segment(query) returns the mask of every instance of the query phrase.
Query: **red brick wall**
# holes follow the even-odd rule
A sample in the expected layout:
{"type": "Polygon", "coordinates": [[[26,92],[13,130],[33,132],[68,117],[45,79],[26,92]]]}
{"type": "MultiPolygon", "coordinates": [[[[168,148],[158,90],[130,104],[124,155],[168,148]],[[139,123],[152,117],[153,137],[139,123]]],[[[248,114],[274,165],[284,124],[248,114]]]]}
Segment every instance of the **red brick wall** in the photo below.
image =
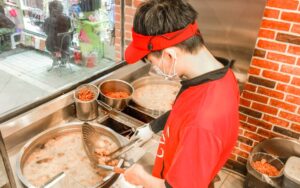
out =
{"type": "MultiPolygon", "coordinates": [[[[226,166],[244,172],[246,161],[253,146],[265,139],[277,136],[294,138],[299,139],[300,135],[300,38],[300,5],[299,0],[267,0],[267,2],[261,24],[253,56],[248,74],[248,80],[241,95],[240,108],[240,119],[241,125],[239,138],[236,146],[226,166]]],[[[131,30],[134,13],[141,0],[125,0],[126,7],[125,10],[125,44],[127,45],[131,39],[131,30]]],[[[116,18],[120,18],[120,7],[118,4],[116,12],[116,18]]],[[[117,19],[116,30],[120,30],[120,23],[117,19]]],[[[117,35],[116,48],[120,47],[119,39],[117,35]]],[[[120,5],[120,0],[115,1],[120,5]]]]}
{"type": "MultiPolygon", "coordinates": [[[[136,9],[141,2],[144,2],[141,0],[125,0],[125,49],[130,42],[132,38],[131,37],[131,31],[133,20],[133,19],[136,9]]],[[[116,5],[116,12],[115,14],[116,22],[115,26],[116,30],[116,39],[115,43],[116,49],[116,59],[119,60],[121,59],[121,51],[120,53],[121,47],[121,37],[120,33],[121,29],[121,23],[120,21],[121,17],[121,13],[120,0],[117,0],[115,1],[116,5]]]]}
{"type": "Polygon", "coordinates": [[[259,32],[255,49],[248,73],[248,80],[241,95],[240,108],[240,120],[241,124],[239,140],[232,154],[230,163],[234,165],[234,161],[244,165],[253,146],[265,139],[278,136],[300,139],[300,45],[300,4],[298,0],[268,0],[266,5],[259,32]]]}

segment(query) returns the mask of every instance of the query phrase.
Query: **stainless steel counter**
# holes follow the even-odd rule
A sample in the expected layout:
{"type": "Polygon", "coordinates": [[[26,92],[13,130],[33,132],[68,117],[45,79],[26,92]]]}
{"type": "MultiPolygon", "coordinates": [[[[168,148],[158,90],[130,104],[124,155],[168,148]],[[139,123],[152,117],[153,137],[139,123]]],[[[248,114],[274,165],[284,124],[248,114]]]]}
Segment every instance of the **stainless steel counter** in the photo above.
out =
{"type": "MultiPolygon", "coordinates": [[[[75,109],[73,97],[74,90],[33,109],[10,120],[1,124],[0,126],[7,149],[11,165],[13,169],[17,186],[18,187],[23,187],[21,183],[16,176],[15,170],[16,166],[16,160],[18,153],[25,143],[30,139],[41,132],[50,128],[63,125],[67,123],[80,121],[75,118],[75,109]]],[[[116,78],[125,80],[131,82],[136,79],[147,73],[150,66],[142,63],[138,63],[133,65],[127,65],[92,82],[92,84],[97,85],[104,80],[116,78]]],[[[155,155],[158,144],[159,136],[155,136],[141,148],[128,154],[129,158],[132,157],[133,161],[139,160],[139,164],[145,165],[146,170],[151,171],[151,166],[154,162],[155,155]],[[140,156],[135,152],[139,151],[140,156]],[[139,158],[143,155],[145,156],[140,159],[139,158]]],[[[135,125],[141,125],[144,123],[137,120],[135,125]]],[[[94,121],[100,120],[98,119],[94,121]]]]}

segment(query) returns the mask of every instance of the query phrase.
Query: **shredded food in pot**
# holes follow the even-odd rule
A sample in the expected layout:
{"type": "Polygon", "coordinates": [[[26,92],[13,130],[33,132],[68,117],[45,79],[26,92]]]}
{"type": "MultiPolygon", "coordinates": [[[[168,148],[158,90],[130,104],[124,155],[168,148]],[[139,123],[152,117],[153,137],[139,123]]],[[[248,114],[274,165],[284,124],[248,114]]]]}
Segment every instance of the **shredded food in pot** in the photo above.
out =
{"type": "Polygon", "coordinates": [[[106,96],[111,98],[120,99],[128,98],[130,95],[128,92],[120,91],[114,91],[116,92],[110,91],[112,92],[106,92],[105,95],[106,96]]]}
{"type": "MultiPolygon", "coordinates": [[[[97,169],[93,168],[84,150],[82,140],[82,135],[80,131],[75,133],[70,133],[50,139],[44,144],[40,147],[36,149],[31,153],[26,161],[22,170],[24,176],[35,186],[40,187],[52,178],[61,172],[64,172],[75,181],[79,183],[85,187],[93,187],[103,179],[109,172],[102,169],[97,169]]],[[[102,135],[100,139],[97,144],[99,155],[99,160],[108,160],[104,156],[100,156],[105,153],[109,153],[117,149],[119,147],[109,137],[102,135]]],[[[117,165],[118,160],[114,160],[109,163],[109,165],[117,165]]]]}
{"type": "Polygon", "coordinates": [[[90,100],[94,99],[95,95],[91,90],[86,88],[83,88],[79,90],[78,93],[78,99],[82,101],[90,101],[90,100]]]}
{"type": "Polygon", "coordinates": [[[280,172],[277,168],[270,164],[264,159],[261,159],[263,160],[253,162],[252,165],[253,168],[259,172],[263,174],[265,174],[269,176],[277,176],[281,173],[280,172]]]}

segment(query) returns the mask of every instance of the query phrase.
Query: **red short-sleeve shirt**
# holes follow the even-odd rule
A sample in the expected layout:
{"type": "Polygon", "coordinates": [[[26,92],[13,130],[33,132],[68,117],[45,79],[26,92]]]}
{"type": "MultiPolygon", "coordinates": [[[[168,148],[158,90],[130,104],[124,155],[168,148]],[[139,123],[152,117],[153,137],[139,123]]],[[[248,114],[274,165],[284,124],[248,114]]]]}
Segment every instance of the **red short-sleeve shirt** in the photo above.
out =
{"type": "Polygon", "coordinates": [[[232,71],[228,68],[221,78],[193,86],[189,87],[181,93],[174,104],[162,134],[153,170],[153,175],[166,180],[168,184],[175,188],[202,188],[207,187],[211,181],[225,163],[229,156],[237,140],[239,123],[238,118],[238,114],[239,94],[237,82],[232,71]]]}

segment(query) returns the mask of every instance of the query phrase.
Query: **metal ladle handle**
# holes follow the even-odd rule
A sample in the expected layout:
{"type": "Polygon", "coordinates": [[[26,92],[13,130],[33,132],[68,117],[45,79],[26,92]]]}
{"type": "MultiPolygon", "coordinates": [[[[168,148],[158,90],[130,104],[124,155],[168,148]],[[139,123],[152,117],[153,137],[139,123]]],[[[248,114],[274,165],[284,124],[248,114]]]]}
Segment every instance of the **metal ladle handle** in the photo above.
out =
{"type": "Polygon", "coordinates": [[[113,108],[104,102],[100,100],[97,100],[97,102],[100,106],[104,108],[108,111],[112,111],[113,109],[113,108]]]}

